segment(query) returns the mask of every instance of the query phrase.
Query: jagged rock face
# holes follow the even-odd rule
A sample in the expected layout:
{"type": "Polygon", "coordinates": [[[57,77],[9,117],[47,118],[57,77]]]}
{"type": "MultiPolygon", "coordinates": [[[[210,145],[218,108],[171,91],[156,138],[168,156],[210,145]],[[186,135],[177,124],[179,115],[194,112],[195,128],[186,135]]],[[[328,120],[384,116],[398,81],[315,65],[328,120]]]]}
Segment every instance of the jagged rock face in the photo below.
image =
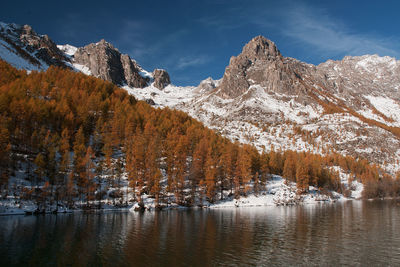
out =
{"type": "Polygon", "coordinates": [[[136,64],[132,61],[128,55],[123,55],[115,48],[110,44],[104,40],[102,40],[95,44],[90,44],[77,50],[74,55],[74,62],[88,67],[91,73],[95,76],[118,85],[122,85],[126,84],[130,86],[144,88],[147,84],[148,80],[140,75],[136,64]]]}
{"type": "Polygon", "coordinates": [[[125,55],[121,55],[121,61],[124,72],[124,76],[127,84],[129,86],[139,88],[144,88],[147,84],[149,80],[143,77],[139,74],[139,70],[138,66],[135,61],[132,60],[128,55],[124,54],[125,55]]]}
{"type": "Polygon", "coordinates": [[[170,79],[169,75],[165,70],[161,69],[156,69],[153,71],[154,85],[155,87],[161,90],[165,88],[166,86],[170,84],[170,79]]]}
{"type": "Polygon", "coordinates": [[[86,46],[78,49],[74,55],[74,61],[79,64],[87,66],[93,75],[100,78],[104,80],[110,81],[116,84],[121,85],[125,82],[124,72],[120,58],[121,58],[121,54],[110,44],[104,41],[106,40],[102,40],[98,43],[94,44],[93,43],[86,46]]]}
{"type": "Polygon", "coordinates": [[[241,54],[236,57],[231,57],[229,65],[226,69],[221,83],[219,87],[219,95],[225,98],[234,98],[239,96],[246,92],[252,85],[259,85],[265,88],[267,91],[291,93],[298,93],[305,90],[301,85],[295,88],[294,84],[299,78],[293,67],[300,68],[309,68],[305,65],[295,60],[283,57],[273,42],[261,36],[254,38],[247,44],[244,47],[241,54]]]}
{"type": "Polygon", "coordinates": [[[27,50],[31,52],[38,50],[37,55],[41,59],[49,65],[65,66],[65,63],[62,61],[67,61],[67,59],[61,51],[57,47],[55,43],[50,39],[48,35],[39,36],[33,31],[32,27],[28,25],[24,25],[21,30],[20,39],[23,43],[27,44],[27,50]]]}
{"type": "Polygon", "coordinates": [[[389,96],[395,96],[399,97],[400,77],[400,62],[391,57],[380,57],[376,55],[367,55],[365,56],[350,57],[348,56],[343,58],[343,60],[337,61],[328,60],[327,62],[322,63],[316,67],[319,81],[320,80],[330,92],[341,94],[367,94],[373,94],[379,91],[379,94],[383,94],[389,96]]]}
{"type": "Polygon", "coordinates": [[[4,40],[8,45],[7,49],[19,57],[40,69],[46,69],[49,65],[54,65],[63,67],[67,67],[66,63],[68,59],[57,47],[55,43],[46,35],[39,35],[33,30],[31,26],[27,25],[22,26],[14,24],[8,24],[0,23],[0,39],[4,40]]]}

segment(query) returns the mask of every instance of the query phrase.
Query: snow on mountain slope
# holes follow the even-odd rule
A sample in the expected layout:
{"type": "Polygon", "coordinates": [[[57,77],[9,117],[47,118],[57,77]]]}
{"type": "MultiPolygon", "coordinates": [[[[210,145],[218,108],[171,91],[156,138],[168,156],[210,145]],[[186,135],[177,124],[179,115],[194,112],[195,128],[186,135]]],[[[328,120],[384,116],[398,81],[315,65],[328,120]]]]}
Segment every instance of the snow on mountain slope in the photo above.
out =
{"type": "Polygon", "coordinates": [[[232,140],[253,144],[261,150],[283,150],[310,151],[315,153],[326,154],[333,151],[346,155],[365,158],[372,162],[382,165],[386,170],[392,173],[400,170],[400,136],[395,134],[400,124],[400,93],[398,89],[400,82],[400,63],[393,58],[366,55],[361,57],[346,57],[341,61],[331,61],[315,66],[282,56],[273,43],[262,37],[256,37],[243,48],[242,54],[232,58],[223,78],[217,82],[209,78],[200,83],[198,87],[177,87],[171,85],[162,91],[158,91],[151,87],[140,89],[125,88],[132,94],[143,100],[152,99],[159,107],[166,106],[184,111],[232,140]]]}
{"type": "Polygon", "coordinates": [[[224,99],[212,92],[202,94],[196,87],[178,87],[170,85],[162,91],[154,87],[138,88],[124,87],[127,91],[142,100],[152,99],[158,107],[168,107],[184,111],[203,122],[207,126],[219,132],[232,140],[255,145],[260,151],[281,150],[310,151],[314,153],[326,154],[332,151],[336,151],[346,155],[360,156],[365,158],[385,160],[387,170],[393,172],[399,170],[399,162],[395,160],[400,158],[399,140],[389,132],[373,125],[369,125],[353,115],[346,113],[325,114],[322,106],[316,104],[304,106],[294,101],[284,101],[286,96],[280,94],[274,95],[264,93],[257,87],[251,87],[251,97],[245,100],[241,98],[232,100],[224,99]]]}
{"type": "Polygon", "coordinates": [[[393,120],[393,123],[388,123],[398,127],[400,126],[400,101],[398,98],[397,100],[386,97],[378,96],[374,96],[369,95],[365,96],[377,110],[388,117],[393,120]]]}
{"type": "Polygon", "coordinates": [[[26,59],[19,55],[19,54],[13,47],[3,40],[0,40],[0,58],[3,60],[8,62],[13,66],[19,69],[24,69],[29,71],[34,70],[42,70],[47,68],[47,65],[44,66],[31,63],[30,61],[26,59]]]}
{"type": "Polygon", "coordinates": [[[65,45],[57,45],[58,49],[59,49],[67,55],[67,56],[72,57],[76,52],[78,48],[74,46],[67,44],[65,45]]]}
{"type": "Polygon", "coordinates": [[[8,62],[16,68],[29,70],[46,70],[50,65],[65,66],[64,62],[67,60],[66,56],[57,48],[55,43],[46,35],[39,35],[28,25],[7,24],[0,22],[0,58],[8,62]]]}
{"type": "Polygon", "coordinates": [[[14,24],[7,24],[0,22],[0,58],[5,61],[9,63],[13,66],[19,69],[25,69],[29,71],[36,70],[44,70],[48,68],[48,65],[41,61],[40,60],[36,61],[32,60],[32,58],[36,58],[35,55],[37,51],[31,52],[27,51],[25,47],[19,47],[13,44],[18,41],[17,33],[15,32],[18,26],[14,24]]]}
{"type": "Polygon", "coordinates": [[[150,86],[143,88],[132,88],[128,86],[121,87],[137,98],[137,99],[145,101],[151,99],[155,102],[155,107],[170,107],[174,108],[177,104],[183,104],[191,101],[196,94],[194,91],[195,87],[181,87],[169,85],[162,90],[159,89],[152,84],[150,86]]]}

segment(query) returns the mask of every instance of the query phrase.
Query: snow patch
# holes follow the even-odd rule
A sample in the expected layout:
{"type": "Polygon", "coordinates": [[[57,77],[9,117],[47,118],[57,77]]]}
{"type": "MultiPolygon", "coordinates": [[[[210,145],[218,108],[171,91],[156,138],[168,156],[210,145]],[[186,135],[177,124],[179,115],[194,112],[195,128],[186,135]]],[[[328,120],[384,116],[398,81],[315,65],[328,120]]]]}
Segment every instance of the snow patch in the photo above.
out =
{"type": "Polygon", "coordinates": [[[71,57],[75,54],[78,49],[77,47],[67,44],[63,45],[57,45],[58,49],[59,49],[65,54],[70,57],[71,57]]]}

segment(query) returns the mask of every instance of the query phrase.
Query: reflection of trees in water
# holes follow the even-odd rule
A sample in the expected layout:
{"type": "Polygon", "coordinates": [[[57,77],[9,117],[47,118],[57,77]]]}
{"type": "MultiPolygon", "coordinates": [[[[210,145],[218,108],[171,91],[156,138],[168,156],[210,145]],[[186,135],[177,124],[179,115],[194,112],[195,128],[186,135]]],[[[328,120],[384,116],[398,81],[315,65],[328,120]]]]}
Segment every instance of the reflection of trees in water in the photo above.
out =
{"type": "Polygon", "coordinates": [[[341,204],[308,206],[210,210],[173,211],[134,213],[84,214],[49,216],[0,218],[0,264],[4,266],[12,264],[31,265],[126,265],[143,266],[150,265],[178,266],[183,265],[222,265],[226,264],[247,265],[344,265],[348,264],[369,265],[374,262],[378,265],[384,264],[399,265],[400,257],[396,258],[400,241],[400,211],[397,205],[393,205],[387,202],[348,202],[341,204]]]}

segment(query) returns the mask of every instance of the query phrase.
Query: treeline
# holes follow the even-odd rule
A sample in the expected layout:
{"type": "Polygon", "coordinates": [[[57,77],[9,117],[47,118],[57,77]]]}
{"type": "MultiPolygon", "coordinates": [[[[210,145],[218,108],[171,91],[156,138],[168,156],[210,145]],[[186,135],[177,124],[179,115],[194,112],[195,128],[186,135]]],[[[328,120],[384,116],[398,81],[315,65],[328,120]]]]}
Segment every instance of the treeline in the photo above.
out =
{"type": "MultiPolygon", "coordinates": [[[[39,206],[50,203],[61,203],[71,206],[79,200],[89,206],[109,198],[125,203],[135,201],[142,203],[142,195],[147,194],[154,198],[157,205],[165,205],[172,201],[189,206],[205,201],[214,202],[232,194],[236,197],[247,194],[251,191],[258,194],[272,174],[284,175],[288,180],[297,182],[299,193],[307,191],[309,185],[328,190],[343,191],[338,173],[332,170],[331,166],[340,165],[344,170],[354,173],[354,179],[367,179],[377,183],[385,175],[378,170],[378,176],[368,175],[376,170],[366,162],[334,155],[325,157],[308,153],[283,152],[258,153],[254,147],[231,142],[210,130],[184,113],[166,108],[156,109],[136,99],[125,91],[108,82],[60,68],[51,67],[45,72],[33,72],[28,75],[25,71],[19,71],[0,60],[0,184],[3,197],[12,192],[26,199],[36,200],[39,206]],[[9,177],[29,181],[30,185],[10,188],[9,177]]],[[[18,181],[14,181],[13,185],[18,185],[18,181]]]]}

